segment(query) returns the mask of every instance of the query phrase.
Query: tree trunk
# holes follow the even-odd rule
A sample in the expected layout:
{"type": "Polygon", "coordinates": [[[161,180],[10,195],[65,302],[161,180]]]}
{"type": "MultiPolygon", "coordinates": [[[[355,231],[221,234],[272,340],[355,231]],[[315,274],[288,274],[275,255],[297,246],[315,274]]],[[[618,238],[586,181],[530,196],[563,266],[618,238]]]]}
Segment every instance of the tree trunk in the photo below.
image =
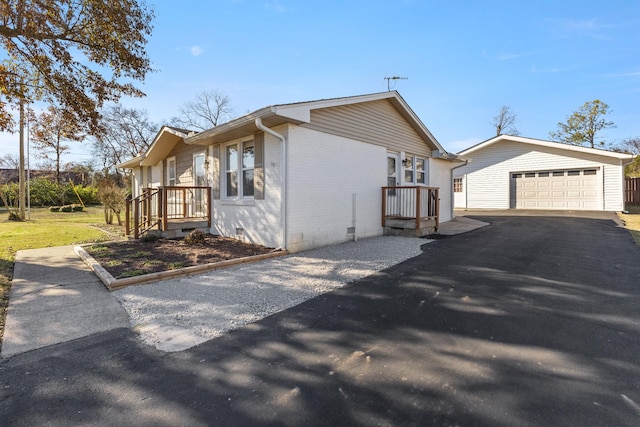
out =
{"type": "Polygon", "coordinates": [[[24,102],[21,97],[19,107],[19,138],[20,142],[19,153],[19,196],[18,200],[19,208],[19,214],[20,220],[24,221],[26,217],[26,198],[25,165],[24,140],[24,102]]]}

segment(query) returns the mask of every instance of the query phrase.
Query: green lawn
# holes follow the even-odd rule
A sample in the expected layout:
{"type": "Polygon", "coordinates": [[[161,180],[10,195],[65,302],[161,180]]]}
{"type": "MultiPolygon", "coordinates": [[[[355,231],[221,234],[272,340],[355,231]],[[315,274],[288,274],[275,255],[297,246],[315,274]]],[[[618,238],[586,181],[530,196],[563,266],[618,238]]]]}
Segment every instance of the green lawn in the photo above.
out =
{"type": "Polygon", "coordinates": [[[31,210],[30,220],[23,222],[8,221],[8,213],[4,208],[0,208],[0,338],[1,340],[4,324],[4,320],[16,251],[26,249],[32,249],[108,240],[113,240],[113,237],[99,229],[91,226],[93,224],[104,224],[103,207],[88,207],[85,212],[50,212],[45,208],[36,208],[31,210]]]}
{"type": "Polygon", "coordinates": [[[619,217],[623,220],[627,229],[628,229],[638,245],[640,247],[640,206],[630,205],[626,205],[626,210],[630,213],[626,214],[618,213],[619,217]]]}

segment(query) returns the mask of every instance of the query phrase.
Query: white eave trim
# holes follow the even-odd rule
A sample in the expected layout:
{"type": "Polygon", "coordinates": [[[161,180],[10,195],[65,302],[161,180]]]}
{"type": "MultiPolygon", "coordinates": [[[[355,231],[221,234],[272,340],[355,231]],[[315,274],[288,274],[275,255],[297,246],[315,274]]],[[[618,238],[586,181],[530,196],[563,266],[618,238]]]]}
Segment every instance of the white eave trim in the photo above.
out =
{"type": "Polygon", "coordinates": [[[115,166],[115,168],[120,169],[131,169],[139,167],[141,163],[144,158],[144,156],[138,156],[134,158],[126,161],[115,166]]]}
{"type": "Polygon", "coordinates": [[[516,136],[505,135],[501,135],[475,145],[458,153],[459,156],[468,156],[472,153],[480,150],[497,143],[507,141],[529,144],[543,147],[577,152],[594,155],[614,158],[624,160],[633,159],[633,155],[600,149],[591,148],[567,144],[556,142],[516,136]]]}

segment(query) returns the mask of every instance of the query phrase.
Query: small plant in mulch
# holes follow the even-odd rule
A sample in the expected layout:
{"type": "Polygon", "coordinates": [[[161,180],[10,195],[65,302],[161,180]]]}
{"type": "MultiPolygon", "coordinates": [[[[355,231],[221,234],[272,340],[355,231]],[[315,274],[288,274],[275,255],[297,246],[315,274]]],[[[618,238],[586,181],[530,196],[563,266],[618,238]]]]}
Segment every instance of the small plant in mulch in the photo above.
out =
{"type": "Polygon", "coordinates": [[[88,250],[94,258],[99,258],[106,257],[110,256],[112,252],[110,248],[104,245],[93,245],[88,248],[88,250]]]}
{"type": "Polygon", "coordinates": [[[183,268],[184,268],[188,265],[184,262],[171,262],[167,264],[167,269],[170,270],[175,270],[183,268]]]}
{"type": "Polygon", "coordinates": [[[117,279],[139,276],[142,275],[147,274],[147,272],[143,270],[141,270],[135,269],[137,270],[132,270],[126,271],[120,274],[115,278],[117,279]]]}
{"type": "Polygon", "coordinates": [[[138,251],[134,253],[129,255],[127,258],[142,258],[149,257],[151,254],[151,252],[147,251],[138,251]]]}
{"type": "Polygon", "coordinates": [[[189,246],[200,245],[205,243],[206,239],[206,234],[203,232],[199,230],[192,230],[184,239],[184,243],[189,246]]]}

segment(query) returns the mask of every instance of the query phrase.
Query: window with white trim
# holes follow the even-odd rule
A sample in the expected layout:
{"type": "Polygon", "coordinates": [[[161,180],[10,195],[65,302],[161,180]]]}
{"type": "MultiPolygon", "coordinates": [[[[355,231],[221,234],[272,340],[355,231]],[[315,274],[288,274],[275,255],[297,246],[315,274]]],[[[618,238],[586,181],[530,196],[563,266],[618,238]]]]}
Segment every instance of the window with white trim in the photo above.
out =
{"type": "Polygon", "coordinates": [[[407,183],[414,183],[414,166],[413,157],[405,157],[405,160],[403,161],[404,175],[404,182],[407,183]]]}
{"type": "Polygon", "coordinates": [[[453,189],[454,193],[458,193],[463,192],[463,179],[461,178],[454,178],[453,183],[453,189]]]}
{"type": "Polygon", "coordinates": [[[416,184],[426,184],[427,182],[426,173],[426,169],[427,159],[423,158],[420,158],[416,157],[415,162],[415,164],[416,184]]]}
{"type": "Polygon", "coordinates": [[[254,197],[255,189],[254,181],[255,159],[255,143],[252,139],[244,142],[227,145],[225,148],[225,171],[226,191],[225,195],[227,198],[242,197],[254,197]]]}
{"type": "Polygon", "coordinates": [[[176,186],[176,159],[175,157],[171,157],[167,159],[167,186],[176,186]]]}
{"type": "Polygon", "coordinates": [[[427,184],[427,159],[414,156],[406,156],[403,162],[404,176],[404,183],[411,184],[427,184]]]}
{"type": "Polygon", "coordinates": [[[255,144],[253,140],[243,142],[242,167],[242,191],[243,197],[254,197],[254,179],[255,157],[255,144]]]}

